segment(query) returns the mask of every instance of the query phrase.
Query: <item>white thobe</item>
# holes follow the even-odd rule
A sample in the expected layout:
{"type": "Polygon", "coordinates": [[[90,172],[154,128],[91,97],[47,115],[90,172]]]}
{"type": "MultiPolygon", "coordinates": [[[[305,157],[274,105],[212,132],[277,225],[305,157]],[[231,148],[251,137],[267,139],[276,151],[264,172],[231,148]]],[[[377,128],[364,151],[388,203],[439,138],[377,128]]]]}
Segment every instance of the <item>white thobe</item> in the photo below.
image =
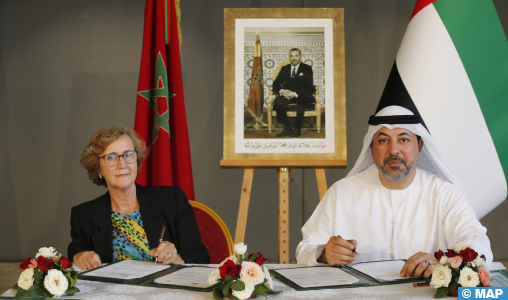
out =
{"type": "Polygon", "coordinates": [[[346,240],[357,239],[357,262],[399,259],[406,259],[421,251],[432,254],[439,249],[445,250],[459,244],[468,243],[480,255],[485,254],[488,263],[492,262],[493,257],[485,227],[481,225],[465,194],[454,185],[418,168],[414,180],[405,190],[389,190],[381,184],[377,168],[373,165],[362,172],[345,178],[331,186],[310,218],[302,228],[303,239],[297,247],[296,254],[298,264],[318,265],[317,261],[330,237],[339,235],[346,240]]]}

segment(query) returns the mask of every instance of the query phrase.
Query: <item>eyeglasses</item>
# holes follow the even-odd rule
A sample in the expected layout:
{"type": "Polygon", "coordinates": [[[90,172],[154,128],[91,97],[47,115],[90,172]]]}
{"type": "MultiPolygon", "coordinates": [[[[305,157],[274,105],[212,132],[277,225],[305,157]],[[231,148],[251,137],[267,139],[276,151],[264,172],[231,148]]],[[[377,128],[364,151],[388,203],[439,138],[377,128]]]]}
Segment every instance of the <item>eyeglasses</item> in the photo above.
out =
{"type": "Polygon", "coordinates": [[[116,153],[112,153],[101,156],[98,159],[103,158],[107,166],[111,167],[115,166],[119,163],[120,159],[121,156],[128,165],[137,161],[137,155],[138,151],[134,150],[132,150],[124,153],[124,154],[120,155],[116,153]]]}

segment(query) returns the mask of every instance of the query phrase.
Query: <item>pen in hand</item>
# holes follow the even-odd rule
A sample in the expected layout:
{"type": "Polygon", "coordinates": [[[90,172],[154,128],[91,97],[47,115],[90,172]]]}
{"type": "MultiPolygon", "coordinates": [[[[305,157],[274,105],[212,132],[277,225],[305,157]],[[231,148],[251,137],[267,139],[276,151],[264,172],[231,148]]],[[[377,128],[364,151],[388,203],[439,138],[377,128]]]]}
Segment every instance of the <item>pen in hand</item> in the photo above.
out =
{"type": "MultiPolygon", "coordinates": [[[[163,226],[161,230],[161,232],[159,240],[159,246],[163,241],[163,237],[165,230],[165,226],[163,226]]],[[[155,258],[155,264],[157,263],[158,257],[157,255],[155,258]]]]}
{"type": "MultiPolygon", "coordinates": [[[[356,248],[353,248],[355,249],[351,250],[354,254],[356,252],[356,248]]],[[[337,235],[337,237],[342,237],[339,235],[337,235]]]]}

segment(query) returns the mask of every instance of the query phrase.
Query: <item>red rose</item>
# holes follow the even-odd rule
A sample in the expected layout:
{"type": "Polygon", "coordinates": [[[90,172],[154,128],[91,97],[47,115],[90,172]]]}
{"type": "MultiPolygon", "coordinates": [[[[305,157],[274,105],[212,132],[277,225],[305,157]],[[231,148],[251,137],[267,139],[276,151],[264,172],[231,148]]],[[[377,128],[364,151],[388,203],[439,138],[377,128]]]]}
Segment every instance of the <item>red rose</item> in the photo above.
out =
{"type": "Polygon", "coordinates": [[[60,265],[61,265],[63,269],[67,269],[72,267],[73,266],[72,262],[68,260],[65,256],[62,256],[60,259],[60,265]]]}
{"type": "Polygon", "coordinates": [[[434,253],[434,257],[439,261],[440,261],[443,255],[443,251],[439,250],[438,251],[434,253]]]}
{"type": "MultiPolygon", "coordinates": [[[[254,262],[258,264],[260,266],[264,264],[269,259],[264,258],[262,254],[259,252],[258,251],[256,258],[254,262]]],[[[255,253],[251,253],[248,257],[250,259],[254,254],[255,253]]]]}
{"type": "Polygon", "coordinates": [[[37,262],[39,270],[46,272],[51,269],[53,268],[53,262],[50,260],[46,258],[41,255],[37,258],[37,262]]]}
{"type": "Polygon", "coordinates": [[[22,262],[19,266],[19,268],[24,270],[28,268],[29,268],[29,264],[30,264],[32,259],[31,258],[27,258],[26,260],[22,262]]]}
{"type": "Polygon", "coordinates": [[[477,252],[470,248],[466,248],[465,250],[461,250],[460,253],[465,263],[466,262],[470,262],[477,258],[478,254],[477,252]]]}
{"type": "Polygon", "coordinates": [[[231,260],[229,260],[225,262],[222,267],[219,268],[220,273],[222,281],[223,280],[225,280],[226,276],[230,275],[229,276],[233,277],[237,276],[240,272],[242,267],[241,265],[237,265],[231,260]]]}
{"type": "Polygon", "coordinates": [[[449,258],[454,257],[460,255],[458,254],[453,250],[451,249],[447,249],[447,252],[444,254],[449,258]]]}

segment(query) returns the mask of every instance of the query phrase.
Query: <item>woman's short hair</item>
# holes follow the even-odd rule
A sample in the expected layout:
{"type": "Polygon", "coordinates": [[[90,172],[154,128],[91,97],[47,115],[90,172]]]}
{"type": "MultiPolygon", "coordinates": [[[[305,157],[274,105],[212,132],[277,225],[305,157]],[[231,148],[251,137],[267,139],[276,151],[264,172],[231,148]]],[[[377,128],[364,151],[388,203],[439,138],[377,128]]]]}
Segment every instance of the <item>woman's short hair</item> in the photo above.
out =
{"type": "Polygon", "coordinates": [[[148,155],[148,150],[144,142],[139,137],[135,131],[122,125],[112,124],[100,129],[92,138],[89,144],[82,153],[80,161],[81,165],[86,168],[90,179],[94,184],[107,186],[105,179],[99,177],[100,171],[100,161],[99,156],[104,152],[106,148],[119,138],[120,136],[125,134],[131,138],[134,146],[134,150],[138,150],[137,159],[137,171],[139,173],[143,160],[148,155]]]}

